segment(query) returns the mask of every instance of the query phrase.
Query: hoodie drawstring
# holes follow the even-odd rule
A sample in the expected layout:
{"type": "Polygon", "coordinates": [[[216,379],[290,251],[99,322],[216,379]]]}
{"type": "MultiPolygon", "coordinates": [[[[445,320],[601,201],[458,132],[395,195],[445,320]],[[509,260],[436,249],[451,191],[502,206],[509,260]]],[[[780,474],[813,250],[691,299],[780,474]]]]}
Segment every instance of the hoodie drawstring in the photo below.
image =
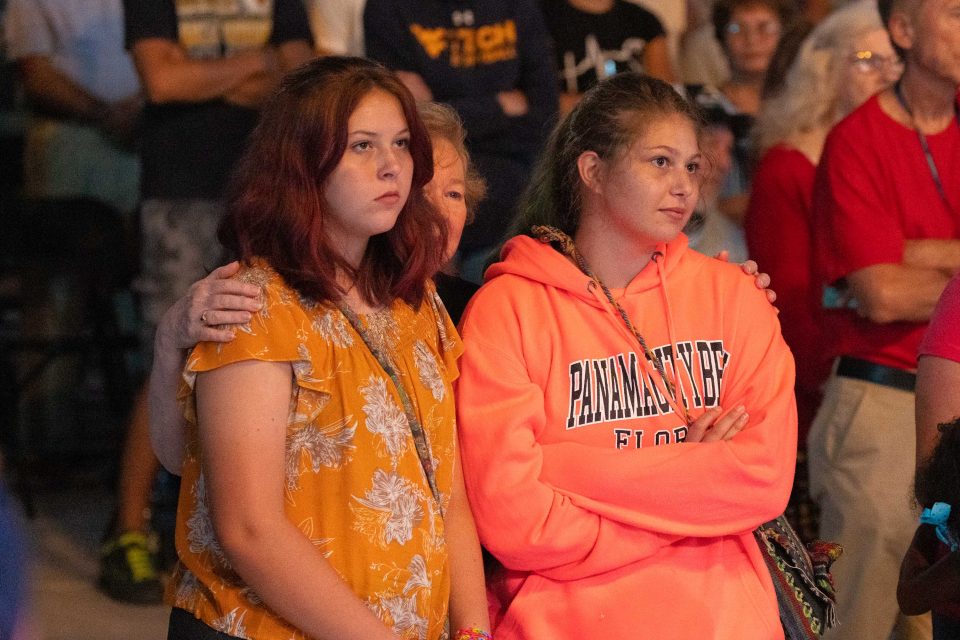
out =
{"type": "MultiPolygon", "coordinates": [[[[645,356],[647,370],[652,365],[665,387],[665,397],[676,414],[683,417],[688,427],[692,422],[687,407],[686,396],[681,383],[677,392],[677,384],[679,377],[676,372],[676,359],[679,353],[675,342],[672,321],[665,289],[665,276],[659,259],[663,257],[662,252],[656,251],[651,258],[656,264],[666,305],[668,325],[668,336],[671,342],[672,355],[671,364],[673,371],[673,381],[668,377],[661,358],[649,349],[644,338],[634,326],[623,308],[614,298],[609,289],[591,270],[583,257],[578,251],[572,238],[565,233],[553,227],[538,224],[531,229],[533,235],[543,243],[557,243],[562,253],[574,261],[582,272],[587,275],[596,286],[588,287],[603,305],[603,300],[596,291],[598,287],[602,290],[607,302],[614,308],[628,330],[639,343],[645,356]]],[[[648,378],[656,385],[652,376],[648,378]]]]}
{"type": "Polygon", "coordinates": [[[675,400],[681,404],[684,409],[683,413],[688,427],[693,422],[689,414],[690,403],[677,370],[676,361],[680,354],[674,326],[673,316],[670,305],[665,268],[663,263],[665,258],[664,253],[660,251],[655,251],[652,258],[656,265],[658,275],[660,282],[661,295],[665,311],[667,322],[668,337],[672,351],[671,365],[673,376],[673,384],[678,396],[675,400]]]}

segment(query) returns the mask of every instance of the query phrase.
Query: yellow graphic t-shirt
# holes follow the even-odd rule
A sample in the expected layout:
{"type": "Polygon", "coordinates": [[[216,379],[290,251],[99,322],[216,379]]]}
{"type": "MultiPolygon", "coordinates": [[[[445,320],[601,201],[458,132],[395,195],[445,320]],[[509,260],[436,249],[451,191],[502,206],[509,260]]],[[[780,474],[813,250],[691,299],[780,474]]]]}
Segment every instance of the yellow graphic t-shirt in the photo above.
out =
{"type": "Polygon", "coordinates": [[[179,41],[191,58],[214,59],[225,57],[242,51],[259,49],[267,44],[273,28],[273,0],[174,0],[178,21],[179,41]]]}
{"type": "Polygon", "coordinates": [[[196,374],[248,359],[290,363],[294,380],[286,438],[285,505],[286,517],[296,525],[370,609],[402,638],[433,639],[445,637],[450,579],[442,514],[450,500],[455,454],[455,413],[451,384],[458,374],[456,361],[463,349],[458,336],[432,285],[419,310],[399,301],[381,312],[360,317],[370,340],[392,360],[426,434],[442,506],[433,498],[396,388],[350,323],[335,306],[306,301],[263,262],[241,271],[237,278],[261,286],[263,307],[229,344],[202,343],[189,355],[179,395],[190,427],[177,517],[176,546],[181,561],[167,591],[170,604],[193,613],[208,625],[229,635],[257,640],[306,638],[301,632],[272,612],[232,569],[216,538],[207,502],[193,391],[196,374]]]}

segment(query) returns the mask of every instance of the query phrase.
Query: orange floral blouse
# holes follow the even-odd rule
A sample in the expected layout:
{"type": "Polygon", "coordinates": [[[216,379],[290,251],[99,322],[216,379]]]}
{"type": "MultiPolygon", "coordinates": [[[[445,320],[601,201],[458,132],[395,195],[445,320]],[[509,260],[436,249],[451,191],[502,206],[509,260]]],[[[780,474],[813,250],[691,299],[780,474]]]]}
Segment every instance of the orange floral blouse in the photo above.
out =
{"type": "Polygon", "coordinates": [[[286,439],[285,513],[372,611],[403,639],[446,638],[450,579],[442,515],[449,503],[455,460],[455,414],[451,383],[459,375],[456,362],[463,348],[458,335],[432,286],[419,310],[397,300],[389,309],[362,317],[369,339],[392,360],[427,435],[442,507],[438,507],[424,473],[397,389],[350,323],[335,306],[306,301],[263,262],[241,271],[238,278],[261,286],[263,307],[247,325],[240,326],[230,344],[202,343],[189,355],[179,393],[189,427],[176,530],[176,544],[180,562],[166,594],[171,605],[191,612],[209,626],[232,636],[258,640],[304,639],[306,635],[271,611],[231,568],[214,533],[205,488],[193,389],[197,373],[245,360],[287,361],[294,379],[286,439]]]}

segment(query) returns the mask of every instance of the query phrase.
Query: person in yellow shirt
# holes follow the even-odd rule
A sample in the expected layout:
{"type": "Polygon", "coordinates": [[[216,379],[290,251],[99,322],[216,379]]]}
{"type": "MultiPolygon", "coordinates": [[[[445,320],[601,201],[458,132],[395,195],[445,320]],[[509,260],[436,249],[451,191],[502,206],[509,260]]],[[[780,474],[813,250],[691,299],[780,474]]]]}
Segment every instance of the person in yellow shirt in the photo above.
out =
{"type": "Polygon", "coordinates": [[[177,528],[178,567],[167,593],[172,606],[170,637],[319,638],[441,638],[452,628],[456,638],[486,637],[475,629],[488,627],[479,548],[459,472],[451,382],[457,375],[460,341],[429,280],[444,259],[447,227],[422,190],[432,175],[431,145],[409,93],[390,72],[375,63],[353,58],[324,58],[291,74],[265,111],[236,176],[220,239],[244,264],[236,279],[259,287],[259,309],[228,344],[201,343],[189,357],[180,394],[189,423],[177,528]]]}

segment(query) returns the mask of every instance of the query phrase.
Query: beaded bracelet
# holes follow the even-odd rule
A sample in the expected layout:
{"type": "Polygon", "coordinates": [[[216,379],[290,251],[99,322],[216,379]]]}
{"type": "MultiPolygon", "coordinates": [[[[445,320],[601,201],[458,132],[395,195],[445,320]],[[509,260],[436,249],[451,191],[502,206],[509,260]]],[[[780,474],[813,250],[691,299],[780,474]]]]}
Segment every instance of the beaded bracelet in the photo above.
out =
{"type": "Polygon", "coordinates": [[[453,640],[492,640],[493,636],[488,632],[477,627],[473,627],[471,628],[464,628],[457,630],[453,637],[453,640]]]}

